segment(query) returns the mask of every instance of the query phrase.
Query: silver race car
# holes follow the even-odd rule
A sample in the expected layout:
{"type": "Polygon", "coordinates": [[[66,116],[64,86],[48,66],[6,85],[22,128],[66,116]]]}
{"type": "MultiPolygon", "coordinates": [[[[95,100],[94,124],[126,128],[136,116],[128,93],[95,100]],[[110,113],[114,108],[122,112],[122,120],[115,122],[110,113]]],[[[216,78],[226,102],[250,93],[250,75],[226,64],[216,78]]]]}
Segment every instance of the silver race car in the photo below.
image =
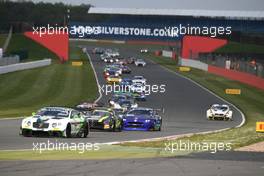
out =
{"type": "Polygon", "coordinates": [[[233,112],[228,105],[222,104],[224,105],[214,104],[209,108],[211,109],[208,109],[206,113],[207,119],[212,120],[232,120],[233,112]]]}

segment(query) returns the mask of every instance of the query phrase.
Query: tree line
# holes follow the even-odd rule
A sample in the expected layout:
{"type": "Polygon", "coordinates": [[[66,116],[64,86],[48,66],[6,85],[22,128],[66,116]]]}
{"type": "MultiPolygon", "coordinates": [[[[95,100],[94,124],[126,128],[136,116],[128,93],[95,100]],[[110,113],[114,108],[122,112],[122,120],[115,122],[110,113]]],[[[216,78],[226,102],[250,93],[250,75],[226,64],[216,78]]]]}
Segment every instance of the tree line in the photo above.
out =
{"type": "Polygon", "coordinates": [[[82,22],[86,21],[90,19],[94,19],[93,15],[88,15],[88,10],[93,5],[89,4],[84,4],[76,6],[70,5],[66,5],[62,3],[46,3],[44,2],[34,3],[30,1],[18,1],[0,0],[0,33],[6,33],[9,29],[12,24],[15,32],[22,32],[33,26],[46,26],[47,24],[54,25],[65,25],[69,20],[82,22]]]}

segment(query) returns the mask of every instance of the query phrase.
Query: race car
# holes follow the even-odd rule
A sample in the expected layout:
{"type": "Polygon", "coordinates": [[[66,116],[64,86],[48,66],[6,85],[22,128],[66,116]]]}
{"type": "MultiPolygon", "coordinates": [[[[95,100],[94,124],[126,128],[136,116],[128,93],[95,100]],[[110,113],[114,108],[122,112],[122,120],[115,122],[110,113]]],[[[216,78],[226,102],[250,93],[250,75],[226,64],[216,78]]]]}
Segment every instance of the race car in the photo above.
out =
{"type": "Polygon", "coordinates": [[[123,78],[121,82],[120,81],[120,86],[121,90],[126,91],[130,91],[131,88],[130,87],[132,84],[132,80],[129,78],[123,78]]]}
{"type": "Polygon", "coordinates": [[[135,92],[137,92],[142,93],[140,92],[145,92],[146,88],[145,85],[139,82],[135,82],[137,83],[133,83],[130,87],[130,91],[135,92]]]}
{"type": "Polygon", "coordinates": [[[145,92],[133,92],[133,96],[136,100],[141,101],[146,101],[146,96],[145,92]]]}
{"type": "Polygon", "coordinates": [[[119,64],[113,64],[109,65],[106,65],[104,69],[104,73],[105,72],[109,70],[111,70],[116,71],[120,76],[122,73],[122,69],[119,64]]]}
{"type": "Polygon", "coordinates": [[[109,56],[107,57],[105,57],[103,61],[106,63],[112,63],[116,60],[115,59],[109,56]]]}
{"type": "Polygon", "coordinates": [[[228,105],[223,104],[223,105],[218,104],[214,104],[209,108],[211,109],[208,109],[206,113],[207,119],[212,120],[232,120],[233,112],[228,105]]]}
{"type": "Polygon", "coordinates": [[[135,62],[136,58],[132,57],[127,57],[129,58],[125,58],[123,61],[123,62],[125,65],[128,64],[133,64],[135,62]]]}
{"type": "Polygon", "coordinates": [[[162,120],[161,116],[159,116],[156,110],[149,108],[138,107],[129,111],[122,117],[123,119],[123,130],[127,130],[146,131],[161,131],[162,124],[162,120]]]}
{"type": "Polygon", "coordinates": [[[146,66],[146,62],[142,59],[138,59],[134,62],[136,66],[144,66],[142,67],[146,66]]]}
{"type": "Polygon", "coordinates": [[[105,61],[105,59],[110,57],[110,56],[104,53],[100,55],[101,61],[105,61]]]}
{"type": "Polygon", "coordinates": [[[131,93],[127,92],[115,92],[109,100],[109,102],[108,100],[110,106],[115,106],[113,105],[119,101],[123,100],[127,100],[134,99],[133,95],[131,93]]]}
{"type": "Polygon", "coordinates": [[[45,133],[49,135],[71,138],[69,137],[82,137],[86,138],[89,132],[89,124],[86,120],[85,116],[83,114],[76,110],[70,108],[58,107],[45,107],[40,109],[37,113],[32,113],[32,116],[23,119],[21,125],[20,130],[20,134],[24,136],[33,136],[45,133]]]}
{"type": "Polygon", "coordinates": [[[90,116],[88,119],[90,126],[91,129],[110,130],[111,131],[122,131],[122,119],[116,115],[114,111],[108,108],[98,108],[94,110],[93,110],[90,116]]]}
{"type": "Polygon", "coordinates": [[[122,73],[129,74],[131,73],[131,69],[127,66],[122,65],[122,67],[121,65],[122,73]]]}
{"type": "Polygon", "coordinates": [[[132,108],[137,108],[138,106],[137,102],[136,104],[134,100],[135,99],[120,99],[119,101],[115,102],[112,104],[112,108],[116,110],[116,109],[118,110],[122,110],[124,112],[132,108]]]}
{"type": "Polygon", "coordinates": [[[134,76],[132,79],[133,84],[139,83],[144,84],[146,84],[146,78],[145,78],[142,76],[134,76]]]}
{"type": "Polygon", "coordinates": [[[100,48],[94,48],[92,51],[93,54],[103,54],[104,53],[104,49],[100,48]]]}
{"type": "Polygon", "coordinates": [[[111,50],[113,49],[108,49],[104,52],[107,54],[112,57],[119,57],[120,55],[120,54],[117,49],[115,49],[111,50]]]}
{"type": "Polygon", "coordinates": [[[76,109],[80,111],[90,111],[98,107],[101,107],[105,104],[101,102],[95,103],[83,102],[81,103],[80,104],[76,106],[76,109]]]}
{"type": "Polygon", "coordinates": [[[110,76],[120,76],[120,74],[115,70],[117,69],[109,69],[106,71],[104,71],[104,78],[106,79],[110,76]]]}
{"type": "Polygon", "coordinates": [[[141,48],[140,53],[148,53],[148,49],[142,49],[141,48]]]}
{"type": "Polygon", "coordinates": [[[115,83],[119,84],[122,80],[123,79],[119,76],[111,75],[107,77],[106,80],[107,84],[111,84],[115,83]]]}

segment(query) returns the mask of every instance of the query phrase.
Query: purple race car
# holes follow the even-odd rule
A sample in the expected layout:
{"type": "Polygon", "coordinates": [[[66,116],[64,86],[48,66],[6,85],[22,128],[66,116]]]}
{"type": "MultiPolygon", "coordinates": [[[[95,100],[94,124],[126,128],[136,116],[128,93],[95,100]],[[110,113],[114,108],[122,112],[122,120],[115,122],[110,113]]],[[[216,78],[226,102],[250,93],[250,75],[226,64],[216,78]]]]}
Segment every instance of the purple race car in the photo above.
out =
{"type": "Polygon", "coordinates": [[[146,108],[138,107],[140,108],[135,108],[126,113],[123,117],[123,130],[132,131],[132,130],[141,131],[161,131],[162,121],[162,120],[161,116],[158,115],[157,110],[155,110],[150,108],[146,108]]]}

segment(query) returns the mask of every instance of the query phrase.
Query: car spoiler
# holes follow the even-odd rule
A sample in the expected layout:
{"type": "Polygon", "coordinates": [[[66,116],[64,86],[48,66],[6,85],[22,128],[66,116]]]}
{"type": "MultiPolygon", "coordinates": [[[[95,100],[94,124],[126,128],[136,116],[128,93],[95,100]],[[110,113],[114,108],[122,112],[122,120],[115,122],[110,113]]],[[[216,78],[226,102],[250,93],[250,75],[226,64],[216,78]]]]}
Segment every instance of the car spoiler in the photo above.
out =
{"type": "Polygon", "coordinates": [[[165,108],[163,107],[161,108],[153,109],[154,111],[158,111],[164,114],[165,112],[165,108]]]}

